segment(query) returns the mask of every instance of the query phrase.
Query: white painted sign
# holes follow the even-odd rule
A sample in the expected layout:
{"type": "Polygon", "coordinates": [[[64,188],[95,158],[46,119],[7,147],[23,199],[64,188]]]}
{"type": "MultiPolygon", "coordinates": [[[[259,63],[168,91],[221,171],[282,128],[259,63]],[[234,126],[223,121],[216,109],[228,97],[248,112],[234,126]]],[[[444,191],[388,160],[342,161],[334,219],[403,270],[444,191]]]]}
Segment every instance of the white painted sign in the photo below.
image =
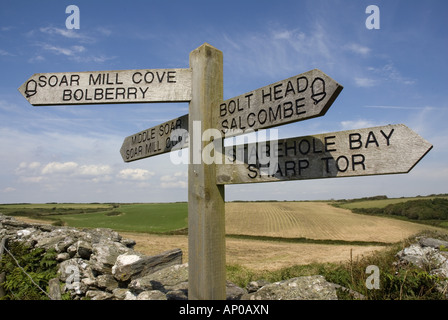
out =
{"type": "Polygon", "coordinates": [[[324,115],[342,90],[342,86],[317,68],[290,78],[272,84],[239,96],[226,100],[219,104],[215,111],[215,122],[218,129],[227,136],[231,136],[243,133],[248,130],[253,130],[264,129],[284,124],[322,116],[324,115]]]}
{"type": "Polygon", "coordinates": [[[94,104],[131,103],[156,102],[187,102],[191,100],[191,69],[143,69],[141,70],[101,71],[66,73],[45,73],[33,74],[18,90],[33,106],[50,105],[71,105],[94,104]]]}
{"type": "Polygon", "coordinates": [[[285,139],[263,143],[239,146],[240,153],[236,147],[226,149],[225,163],[217,166],[217,184],[231,184],[328,178],[404,173],[408,173],[433,146],[403,124],[386,126],[345,131],[285,139]]]}

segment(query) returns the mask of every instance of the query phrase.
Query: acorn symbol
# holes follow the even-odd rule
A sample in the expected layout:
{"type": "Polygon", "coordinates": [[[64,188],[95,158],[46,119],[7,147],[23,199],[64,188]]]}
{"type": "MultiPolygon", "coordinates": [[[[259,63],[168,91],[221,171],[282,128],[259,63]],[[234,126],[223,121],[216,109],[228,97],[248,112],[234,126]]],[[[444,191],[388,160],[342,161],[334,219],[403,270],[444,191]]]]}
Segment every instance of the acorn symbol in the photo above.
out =
{"type": "Polygon", "coordinates": [[[326,95],[325,88],[325,82],[322,78],[316,77],[312,83],[312,93],[311,97],[313,100],[315,105],[324,99],[326,95]]]}
{"type": "Polygon", "coordinates": [[[35,80],[29,80],[26,85],[25,94],[26,94],[26,98],[28,98],[35,95],[37,92],[37,84],[35,80]]]}

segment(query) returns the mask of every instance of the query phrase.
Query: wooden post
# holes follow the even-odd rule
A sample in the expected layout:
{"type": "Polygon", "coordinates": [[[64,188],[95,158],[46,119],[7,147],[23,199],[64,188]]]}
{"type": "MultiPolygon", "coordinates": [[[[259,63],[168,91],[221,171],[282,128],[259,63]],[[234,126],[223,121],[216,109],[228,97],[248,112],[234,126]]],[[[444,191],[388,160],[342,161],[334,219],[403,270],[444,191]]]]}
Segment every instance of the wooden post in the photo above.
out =
{"type": "Polygon", "coordinates": [[[222,52],[206,43],[190,53],[190,67],[192,71],[192,99],[189,106],[190,158],[188,173],[188,186],[189,270],[189,288],[188,297],[192,300],[224,300],[226,296],[225,241],[225,204],[224,186],[217,186],[216,181],[215,164],[205,164],[202,157],[202,151],[211,141],[202,141],[202,133],[206,130],[215,127],[212,107],[219,105],[223,98],[223,57],[222,52]],[[196,129],[200,126],[201,130],[196,129]]]}

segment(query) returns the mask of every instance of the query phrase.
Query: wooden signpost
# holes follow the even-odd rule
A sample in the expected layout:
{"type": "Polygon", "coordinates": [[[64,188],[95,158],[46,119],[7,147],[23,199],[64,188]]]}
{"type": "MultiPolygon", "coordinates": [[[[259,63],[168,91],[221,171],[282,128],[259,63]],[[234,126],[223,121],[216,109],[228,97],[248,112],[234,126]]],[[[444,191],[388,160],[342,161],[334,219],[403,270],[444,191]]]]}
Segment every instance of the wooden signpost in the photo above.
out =
{"type": "Polygon", "coordinates": [[[301,137],[291,138],[274,141],[250,144],[228,148],[224,164],[217,167],[217,184],[229,184],[297,180],[374,175],[405,173],[409,172],[431,149],[432,145],[407,127],[400,124],[386,126],[345,131],[301,137]]]}
{"type": "Polygon", "coordinates": [[[53,105],[111,104],[116,103],[168,102],[186,102],[191,100],[191,69],[144,69],[138,70],[100,71],[68,73],[49,73],[33,74],[19,89],[20,93],[34,106],[53,105]]]}
{"type": "Polygon", "coordinates": [[[324,115],[342,90],[342,86],[321,71],[315,69],[236,97],[223,101],[223,53],[206,43],[190,53],[190,69],[157,69],[35,74],[19,88],[20,93],[33,105],[64,105],[180,101],[189,102],[189,114],[169,121],[126,137],[119,152],[126,163],[189,146],[188,191],[189,299],[215,299],[222,300],[226,298],[225,216],[225,184],[261,182],[402,173],[408,172],[433,146],[404,125],[393,125],[292,138],[224,148],[223,138],[324,115]],[[220,162],[204,161],[202,151],[208,148],[211,143],[215,152],[223,151],[214,158],[224,160],[220,162]]]}
{"type": "Polygon", "coordinates": [[[129,162],[169,152],[174,148],[182,146],[184,148],[188,146],[185,142],[188,138],[188,114],[166,122],[159,125],[139,132],[125,138],[120,151],[123,161],[129,162]]]}
{"type": "Polygon", "coordinates": [[[227,137],[240,134],[247,130],[251,130],[266,129],[271,127],[321,116],[324,115],[342,90],[342,86],[318,69],[315,69],[304,73],[227,100],[219,103],[219,109],[215,116],[216,127],[227,137]]]}

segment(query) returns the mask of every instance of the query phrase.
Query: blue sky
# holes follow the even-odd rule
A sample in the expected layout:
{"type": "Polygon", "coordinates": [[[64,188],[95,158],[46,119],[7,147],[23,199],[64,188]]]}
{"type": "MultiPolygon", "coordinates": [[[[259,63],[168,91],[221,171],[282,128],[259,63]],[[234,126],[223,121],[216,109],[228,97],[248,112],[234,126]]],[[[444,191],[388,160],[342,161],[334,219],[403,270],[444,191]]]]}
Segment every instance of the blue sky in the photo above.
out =
{"type": "Polygon", "coordinates": [[[132,134],[187,113],[188,103],[152,104],[135,104],[32,107],[16,89],[34,73],[167,68],[189,68],[189,53],[206,42],[221,50],[224,56],[224,99],[230,98],[318,67],[345,88],[325,116],[278,127],[280,137],[291,137],[382,125],[403,123],[435,146],[410,173],[387,176],[359,177],[226,186],[226,200],[302,200],[351,198],[383,194],[393,197],[448,193],[448,130],[447,75],[448,37],[446,31],[447,1],[348,0],[280,1],[249,0],[229,1],[15,1],[3,0],[0,6],[0,203],[25,202],[130,202],[185,201],[187,197],[187,166],[171,164],[168,154],[128,163],[123,162],[119,152],[123,139],[132,134]],[[65,8],[73,3],[80,9],[80,29],[67,30],[65,8]],[[380,10],[380,29],[366,29],[366,7],[375,4],[380,10]]]}

